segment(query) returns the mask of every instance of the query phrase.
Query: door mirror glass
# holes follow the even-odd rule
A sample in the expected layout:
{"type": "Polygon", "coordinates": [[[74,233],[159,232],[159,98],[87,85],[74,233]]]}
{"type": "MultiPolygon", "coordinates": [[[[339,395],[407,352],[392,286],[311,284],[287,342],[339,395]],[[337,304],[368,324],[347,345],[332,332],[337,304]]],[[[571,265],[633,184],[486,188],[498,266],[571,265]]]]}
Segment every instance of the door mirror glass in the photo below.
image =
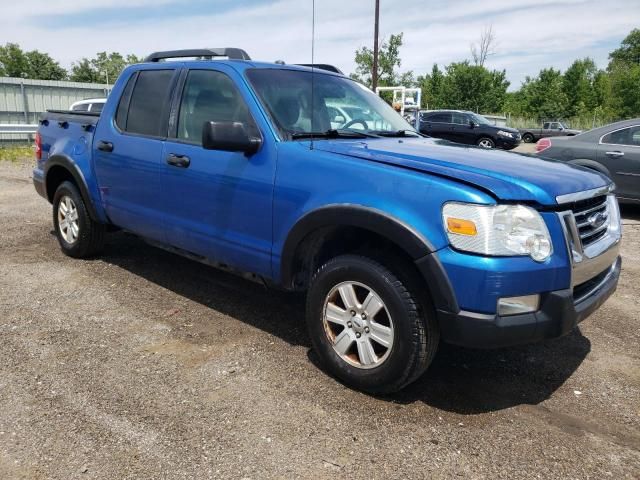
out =
{"type": "Polygon", "coordinates": [[[241,122],[227,122],[223,121],[219,122],[211,121],[203,123],[202,134],[202,145],[204,149],[211,150],[218,150],[236,152],[243,152],[248,155],[256,153],[261,145],[261,139],[256,137],[251,137],[248,132],[246,125],[241,122]]]}

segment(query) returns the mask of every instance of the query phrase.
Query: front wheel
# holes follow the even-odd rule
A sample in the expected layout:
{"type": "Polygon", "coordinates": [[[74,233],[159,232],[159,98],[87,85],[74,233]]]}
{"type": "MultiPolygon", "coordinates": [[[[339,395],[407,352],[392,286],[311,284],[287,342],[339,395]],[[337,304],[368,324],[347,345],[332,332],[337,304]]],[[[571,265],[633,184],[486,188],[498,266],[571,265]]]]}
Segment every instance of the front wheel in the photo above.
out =
{"type": "Polygon", "coordinates": [[[77,258],[89,257],[99,252],[102,248],[104,243],[105,225],[95,222],[90,216],[84,201],[76,186],[68,180],[59,185],[54,195],[53,202],[53,219],[56,236],[62,250],[66,255],[77,258]]]}
{"type": "Polygon", "coordinates": [[[477,142],[477,146],[484,148],[490,149],[495,148],[495,143],[491,138],[487,137],[481,137],[477,142]]]}
{"type": "Polygon", "coordinates": [[[357,255],[343,255],[328,261],[314,275],[308,292],[307,303],[307,322],[312,344],[321,362],[329,372],[351,387],[372,393],[389,393],[399,390],[419,377],[429,365],[437,349],[439,338],[436,322],[430,306],[419,303],[419,292],[411,292],[406,284],[385,266],[370,258],[357,255]]]}

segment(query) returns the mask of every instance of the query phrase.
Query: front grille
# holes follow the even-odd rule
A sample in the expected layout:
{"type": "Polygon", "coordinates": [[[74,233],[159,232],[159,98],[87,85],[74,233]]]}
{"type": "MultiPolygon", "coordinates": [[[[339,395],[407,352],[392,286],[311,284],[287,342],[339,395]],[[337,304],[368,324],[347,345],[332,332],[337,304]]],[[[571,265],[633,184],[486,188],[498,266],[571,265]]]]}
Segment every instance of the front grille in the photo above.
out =
{"type": "Polygon", "coordinates": [[[606,195],[600,196],[576,202],[572,210],[582,245],[585,248],[601,239],[606,235],[610,222],[610,213],[608,208],[606,195]]]}

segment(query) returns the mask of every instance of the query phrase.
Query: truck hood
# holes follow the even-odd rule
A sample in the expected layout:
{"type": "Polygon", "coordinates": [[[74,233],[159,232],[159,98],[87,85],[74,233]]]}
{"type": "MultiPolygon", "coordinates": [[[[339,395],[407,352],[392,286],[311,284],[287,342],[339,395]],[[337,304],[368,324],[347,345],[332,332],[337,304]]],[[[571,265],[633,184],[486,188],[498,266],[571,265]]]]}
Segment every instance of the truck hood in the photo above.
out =
{"type": "Polygon", "coordinates": [[[499,199],[536,202],[542,205],[556,205],[556,196],[603,187],[612,182],[599,173],[569,164],[541,158],[530,155],[467,146],[432,138],[386,138],[355,140],[342,139],[317,141],[314,146],[315,149],[424,172],[449,178],[471,184],[490,192],[499,199]]]}

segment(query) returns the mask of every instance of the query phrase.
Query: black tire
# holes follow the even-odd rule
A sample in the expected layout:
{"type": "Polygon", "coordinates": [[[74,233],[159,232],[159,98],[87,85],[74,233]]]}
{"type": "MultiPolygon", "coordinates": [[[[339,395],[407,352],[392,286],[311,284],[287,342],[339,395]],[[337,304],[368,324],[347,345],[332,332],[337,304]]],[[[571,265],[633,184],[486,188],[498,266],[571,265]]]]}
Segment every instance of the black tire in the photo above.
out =
{"type": "Polygon", "coordinates": [[[91,218],[88,212],[84,201],[80,193],[75,185],[69,181],[65,181],[59,185],[54,195],[53,202],[53,220],[55,232],[62,251],[68,256],[76,258],[83,258],[92,256],[101,251],[104,245],[105,225],[95,221],[91,218]],[[78,233],[76,239],[70,242],[65,239],[59,224],[59,215],[60,203],[65,197],[69,197],[75,205],[77,216],[78,233]]]}
{"type": "Polygon", "coordinates": [[[481,137],[476,143],[476,145],[485,148],[491,149],[495,148],[495,142],[492,138],[488,137],[481,137]],[[482,144],[486,141],[486,146],[482,144]]]}
{"type": "Polygon", "coordinates": [[[532,143],[534,142],[534,138],[532,134],[530,133],[525,133],[522,137],[523,142],[526,143],[532,143]]]}
{"type": "Polygon", "coordinates": [[[387,267],[371,258],[359,255],[349,254],[336,257],[328,261],[317,270],[313,276],[307,296],[307,323],[312,345],[325,369],[350,387],[374,394],[388,394],[399,390],[415,380],[426,370],[436,353],[439,342],[439,332],[433,308],[428,300],[418,292],[414,293],[408,285],[412,283],[408,278],[402,280],[387,267]],[[348,363],[335,351],[323,324],[323,318],[326,299],[333,288],[343,282],[348,281],[358,282],[372,288],[383,302],[393,321],[394,332],[392,345],[387,357],[380,365],[367,369],[359,368],[348,363]]]}

